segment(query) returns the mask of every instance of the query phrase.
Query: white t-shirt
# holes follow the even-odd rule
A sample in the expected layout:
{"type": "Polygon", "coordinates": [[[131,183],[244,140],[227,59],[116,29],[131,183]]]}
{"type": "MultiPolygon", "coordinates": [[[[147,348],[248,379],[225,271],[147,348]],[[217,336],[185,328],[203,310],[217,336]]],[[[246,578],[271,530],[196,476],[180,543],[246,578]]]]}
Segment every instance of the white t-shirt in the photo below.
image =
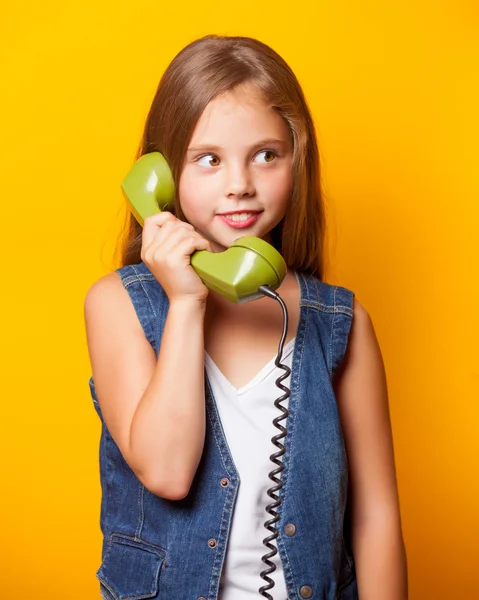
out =
{"type": "MultiPolygon", "coordinates": [[[[259,574],[268,567],[260,558],[271,551],[263,543],[263,539],[272,534],[264,526],[264,522],[272,517],[264,508],[273,501],[266,491],[275,484],[267,475],[277,467],[268,457],[279,451],[270,439],[281,432],[271,421],[282,414],[274,405],[274,401],[285,393],[274,382],[285,371],[275,366],[276,356],[246,385],[238,390],[230,383],[205,350],[205,366],[234,463],[239,473],[240,480],[220,585],[220,600],[257,600],[259,588],[267,584],[259,574]]],[[[275,600],[287,600],[287,592],[280,558],[278,552],[272,560],[277,568],[269,577],[276,583],[269,592],[275,600]]],[[[291,367],[295,338],[283,347],[282,363],[291,367]]],[[[281,382],[289,388],[290,376],[281,382]]],[[[281,402],[282,407],[288,408],[288,399],[281,402]]],[[[279,423],[286,427],[286,418],[279,423]]]]}

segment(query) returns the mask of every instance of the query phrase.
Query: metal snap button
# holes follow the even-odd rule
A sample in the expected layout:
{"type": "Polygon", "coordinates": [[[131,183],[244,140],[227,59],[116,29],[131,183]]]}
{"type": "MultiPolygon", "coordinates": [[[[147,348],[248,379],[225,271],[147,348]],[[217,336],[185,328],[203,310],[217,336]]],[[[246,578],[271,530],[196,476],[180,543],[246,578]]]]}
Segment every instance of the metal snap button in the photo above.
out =
{"type": "Polygon", "coordinates": [[[198,600],[206,600],[206,598],[204,597],[199,597],[198,600]]]}
{"type": "Polygon", "coordinates": [[[290,523],[289,523],[285,525],[284,530],[287,536],[292,536],[295,534],[296,528],[294,524],[290,523]]]}
{"type": "Polygon", "coordinates": [[[302,598],[310,598],[312,595],[312,587],[307,585],[303,585],[300,589],[300,594],[302,598]]]}
{"type": "Polygon", "coordinates": [[[222,487],[226,487],[228,486],[230,482],[228,478],[225,477],[221,479],[220,484],[222,487]]]}
{"type": "Polygon", "coordinates": [[[208,545],[211,549],[212,548],[216,547],[217,543],[218,542],[214,539],[209,539],[208,541],[208,545]]]}

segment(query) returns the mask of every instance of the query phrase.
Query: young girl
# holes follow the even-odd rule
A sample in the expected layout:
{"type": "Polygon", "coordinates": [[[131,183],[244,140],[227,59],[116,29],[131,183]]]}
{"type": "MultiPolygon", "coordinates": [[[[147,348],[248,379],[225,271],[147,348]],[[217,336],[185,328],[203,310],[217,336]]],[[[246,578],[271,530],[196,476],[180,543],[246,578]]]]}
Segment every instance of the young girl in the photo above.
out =
{"type": "Polygon", "coordinates": [[[407,581],[384,368],[371,319],[350,290],[323,282],[324,212],[320,190],[319,160],[313,123],[299,83],[285,61],[269,47],[251,38],[207,36],[188,45],[175,57],[162,78],[148,116],[139,155],[159,150],[169,163],[175,184],[175,208],[145,219],[143,230],[131,214],[121,267],[93,284],[85,300],[86,329],[93,377],[89,380],[94,405],[103,425],[100,445],[102,562],[97,572],[102,598],[109,600],[249,600],[254,598],[340,600],[406,600],[407,581]],[[198,249],[221,253],[242,235],[258,236],[276,247],[286,261],[288,272],[277,291],[287,306],[289,322],[282,359],[290,367],[288,409],[279,514],[272,596],[262,592],[267,529],[271,463],[270,455],[277,450],[270,440],[279,431],[271,422],[281,414],[273,402],[281,394],[274,381],[285,372],[274,365],[284,318],[279,304],[266,297],[239,305],[206,288],[190,264],[190,255],[198,249]]]}

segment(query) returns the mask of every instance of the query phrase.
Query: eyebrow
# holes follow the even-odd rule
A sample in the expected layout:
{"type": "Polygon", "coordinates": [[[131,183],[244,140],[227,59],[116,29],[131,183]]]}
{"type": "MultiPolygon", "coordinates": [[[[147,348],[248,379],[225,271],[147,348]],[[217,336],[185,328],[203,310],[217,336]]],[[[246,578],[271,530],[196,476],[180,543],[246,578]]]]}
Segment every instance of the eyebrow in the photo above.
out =
{"type": "MultiPolygon", "coordinates": [[[[277,144],[285,146],[289,143],[285,140],[273,138],[267,138],[256,143],[251,146],[252,149],[257,147],[277,144]]],[[[207,151],[205,150],[219,151],[223,150],[223,148],[214,144],[201,144],[201,145],[190,147],[187,151],[192,153],[194,152],[207,151]]]]}

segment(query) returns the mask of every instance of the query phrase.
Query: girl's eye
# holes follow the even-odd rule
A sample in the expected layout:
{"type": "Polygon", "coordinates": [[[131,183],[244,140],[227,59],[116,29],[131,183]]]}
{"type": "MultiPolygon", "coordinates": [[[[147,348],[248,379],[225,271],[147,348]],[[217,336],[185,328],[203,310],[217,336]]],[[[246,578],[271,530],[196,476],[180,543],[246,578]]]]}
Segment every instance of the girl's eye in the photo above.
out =
{"type": "Polygon", "coordinates": [[[271,163],[276,157],[276,153],[270,150],[264,150],[266,151],[262,151],[255,156],[259,156],[264,155],[264,161],[260,161],[258,162],[271,163]]]}
{"type": "MultiPolygon", "coordinates": [[[[197,159],[198,164],[203,167],[217,167],[220,163],[220,159],[216,155],[212,154],[206,154],[197,159]]],[[[270,150],[266,150],[258,153],[255,158],[259,156],[264,156],[264,160],[260,160],[263,164],[267,164],[273,162],[277,155],[274,151],[270,150]]]]}
{"type": "Polygon", "coordinates": [[[216,156],[212,154],[208,154],[201,157],[197,160],[198,164],[203,167],[215,167],[219,165],[219,158],[216,156]]]}

